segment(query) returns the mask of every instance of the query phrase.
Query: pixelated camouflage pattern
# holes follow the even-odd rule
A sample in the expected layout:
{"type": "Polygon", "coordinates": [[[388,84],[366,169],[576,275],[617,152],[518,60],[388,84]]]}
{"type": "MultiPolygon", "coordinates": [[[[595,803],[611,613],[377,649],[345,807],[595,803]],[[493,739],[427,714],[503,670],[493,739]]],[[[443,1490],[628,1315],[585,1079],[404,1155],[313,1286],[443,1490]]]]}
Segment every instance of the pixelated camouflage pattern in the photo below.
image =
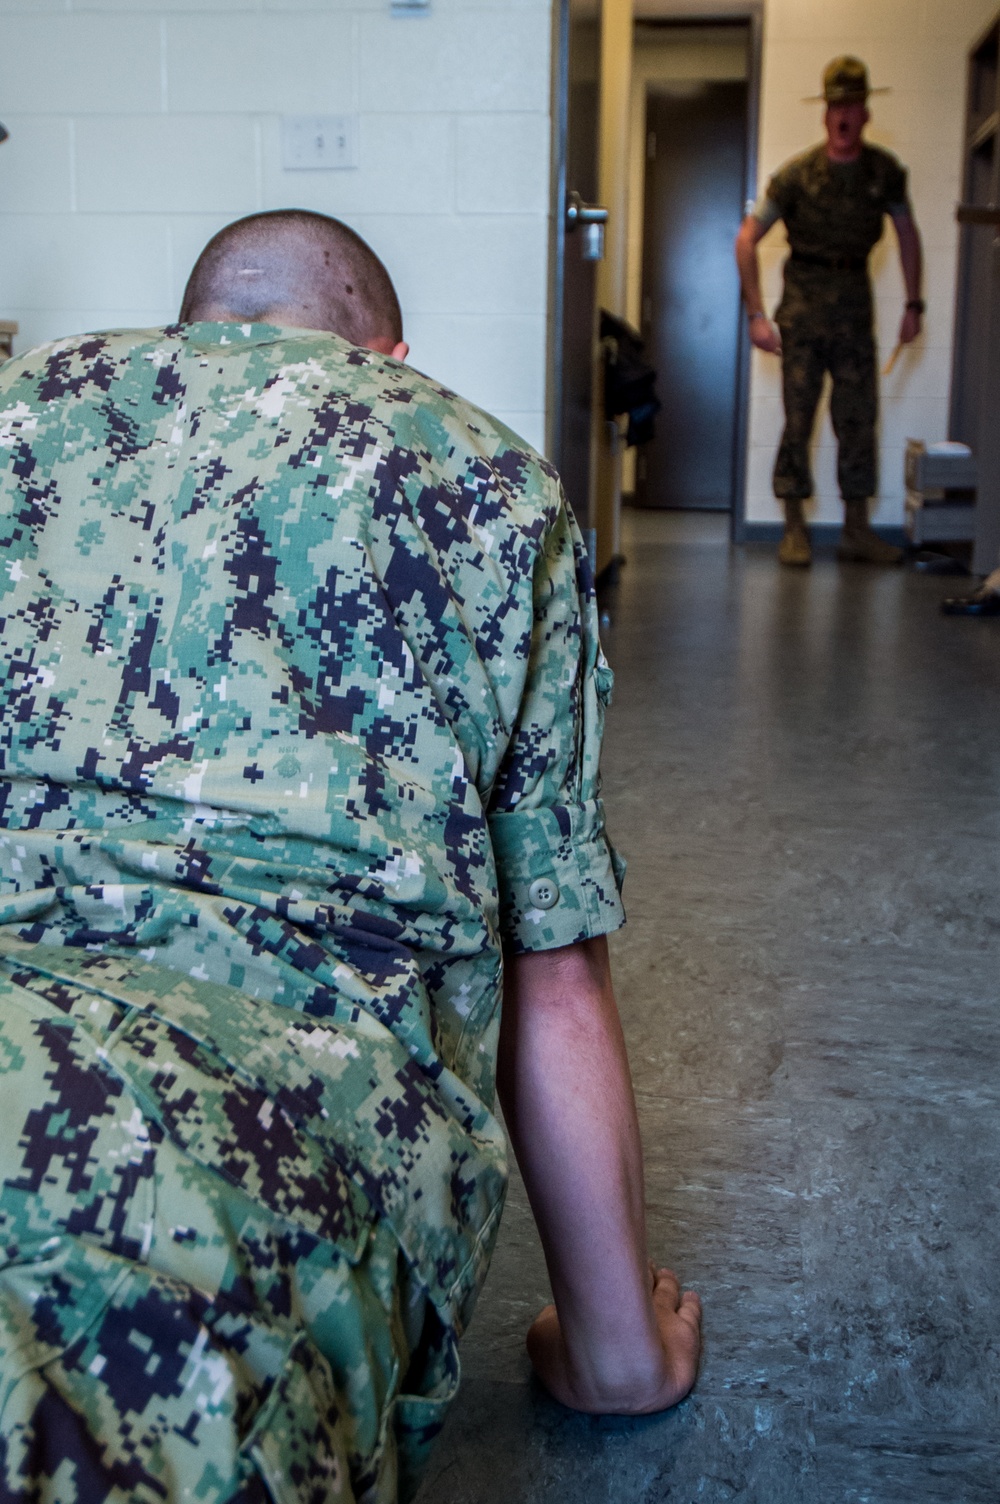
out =
{"type": "MultiPolygon", "coordinates": [[[[907,210],[907,172],[900,162],[890,153],[865,142],[859,158],[854,163],[832,163],[823,142],[789,161],[769,180],[765,198],[774,204],[783,220],[792,250],[809,255],[866,259],[884,231],[884,215],[907,210]]],[[[786,273],[794,264],[786,263],[786,273]]]]}
{"type": "Polygon", "coordinates": [[[801,501],[814,494],[809,449],[825,372],[832,376],[831,419],[838,442],[838,482],[844,499],[867,499],[877,490],[877,358],[873,335],[873,301],[867,270],[829,267],[796,260],[794,253],[825,258],[853,258],[863,262],[882,235],[886,213],[908,212],[906,171],[893,155],[865,142],[859,160],[848,164],[831,163],[824,143],[789,161],[770,181],[765,195],[784,221],[793,254],[785,263],[782,298],[775,316],[782,336],[782,366],[785,425],[773,472],[774,494],[783,501],[801,501]]]}
{"type": "Polygon", "coordinates": [[[411,1488],[458,1371],[453,1349],[486,1268],[506,1183],[503,1138],[491,1113],[501,950],[556,946],[615,928],[623,918],[599,797],[598,754],[610,676],[600,656],[587,559],[551,471],[508,430],[407,368],[326,335],[253,326],[194,325],[71,339],[10,363],[0,375],[0,608],[6,652],[0,695],[0,852],[5,1086],[23,1103],[23,1131],[4,1145],[3,1373],[11,1382],[4,1464],[10,1497],[36,1497],[25,1480],[37,1472],[52,1498],[166,1498],[182,1472],[196,1498],[390,1498],[411,1488]],[[381,1290],[386,1360],[363,1317],[347,1336],[330,1314],[381,1290]],[[78,1480],[111,1457],[136,1470],[102,1491],[78,1480]],[[66,1411],[44,1434],[65,1440],[65,1457],[38,1452],[45,1405],[66,1411]],[[63,1136],[49,1176],[36,1111],[63,1136]],[[390,1239],[392,1277],[357,1273],[390,1239]],[[539,876],[556,888],[557,904],[540,911],[529,891],[539,876]],[[178,1213],[172,1231],[150,1223],[149,1196],[178,1213]],[[148,1375],[149,1395],[130,1402],[126,1373],[148,1375]],[[303,1316],[317,1271],[329,1282],[311,1317],[303,1316]],[[21,1376],[12,1353],[38,1354],[21,1376]],[[419,1349],[404,1389],[397,1369],[419,1349]]]}
{"type": "MultiPolygon", "coordinates": [[[[429,1307],[422,1284],[408,1278],[392,1226],[352,1181],[343,1145],[330,1152],[329,1102],[340,1087],[293,1056],[303,1020],[274,1005],[243,1003],[266,1017],[234,1062],[211,1035],[221,1013],[213,984],[187,982],[157,967],[5,940],[0,999],[0,1062],[7,1128],[2,1143],[0,1315],[4,1404],[0,1443],[5,1497],[30,1497],[45,1483],[59,1500],[227,1498],[238,1481],[244,1498],[309,1499],[393,1498],[411,1491],[458,1380],[454,1336],[429,1307]],[[421,1344],[421,1370],[404,1376],[400,1360],[421,1344]],[[417,1396],[402,1393],[403,1377],[421,1384],[417,1396]]],[[[247,1035],[247,1013],[221,1022],[247,1035]]]]}
{"type": "Polygon", "coordinates": [[[876,432],[878,417],[877,355],[871,325],[871,304],[868,298],[866,315],[855,318],[854,298],[847,296],[842,307],[831,310],[825,306],[825,291],[816,317],[810,324],[781,322],[782,344],[782,374],[785,424],[774,467],[773,484],[776,497],[797,502],[813,495],[810,443],[826,371],[831,374],[830,417],[838,445],[837,475],[841,496],[846,500],[863,500],[876,494],[878,455],[876,432]]]}

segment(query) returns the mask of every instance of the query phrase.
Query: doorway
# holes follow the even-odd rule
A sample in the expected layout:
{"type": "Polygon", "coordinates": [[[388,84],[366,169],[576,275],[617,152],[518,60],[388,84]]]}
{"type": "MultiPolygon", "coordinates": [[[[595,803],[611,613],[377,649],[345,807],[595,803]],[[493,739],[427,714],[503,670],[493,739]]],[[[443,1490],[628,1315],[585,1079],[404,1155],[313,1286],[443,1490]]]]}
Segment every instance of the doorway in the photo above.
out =
{"type": "Polygon", "coordinates": [[[972,565],[974,573],[985,574],[996,568],[1000,536],[1000,429],[995,418],[1000,405],[1000,12],[969,51],[963,171],[963,202],[959,205],[960,242],[950,427],[950,437],[969,444],[978,458],[979,474],[975,512],[975,539],[972,565]]]}
{"type": "Polygon", "coordinates": [[[596,549],[592,499],[593,481],[593,393],[596,279],[596,262],[588,253],[587,238],[571,225],[568,212],[571,201],[581,206],[593,205],[597,194],[602,0],[559,0],[557,11],[557,105],[553,217],[555,230],[550,285],[554,321],[550,346],[550,429],[548,448],[563,481],[565,492],[594,560],[596,549]]]}
{"type": "Polygon", "coordinates": [[[736,531],[742,509],[748,351],[732,244],[755,178],[756,90],[755,15],[715,22],[641,21],[635,26],[631,189],[633,208],[630,242],[630,310],[646,344],[647,356],[658,371],[661,408],[654,438],[638,450],[633,473],[633,504],[648,508],[731,512],[736,531]]]}

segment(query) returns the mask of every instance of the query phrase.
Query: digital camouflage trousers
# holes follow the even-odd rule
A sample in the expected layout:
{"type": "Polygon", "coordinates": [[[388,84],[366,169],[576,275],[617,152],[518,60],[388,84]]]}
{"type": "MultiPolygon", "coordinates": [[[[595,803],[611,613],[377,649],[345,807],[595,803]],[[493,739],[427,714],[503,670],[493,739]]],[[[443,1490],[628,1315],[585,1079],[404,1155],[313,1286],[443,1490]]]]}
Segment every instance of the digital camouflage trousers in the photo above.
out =
{"type": "Polygon", "coordinates": [[[878,415],[877,356],[870,322],[821,324],[783,321],[779,318],[783,346],[782,367],[785,425],[774,468],[773,483],[775,496],[784,501],[802,501],[814,493],[809,451],[825,374],[832,376],[830,415],[838,446],[837,480],[844,501],[873,497],[877,488],[877,447],[876,430],[878,415]]]}
{"type": "Polygon", "coordinates": [[[168,1011],[131,1007],[99,986],[0,961],[0,1087],[5,1110],[0,1158],[0,1498],[13,1504],[151,1504],[185,1500],[214,1504],[391,1504],[411,1497],[458,1380],[454,1346],[410,1274],[392,1230],[319,1157],[275,1099],[246,1085],[227,1063],[170,1022],[168,1011]]]}

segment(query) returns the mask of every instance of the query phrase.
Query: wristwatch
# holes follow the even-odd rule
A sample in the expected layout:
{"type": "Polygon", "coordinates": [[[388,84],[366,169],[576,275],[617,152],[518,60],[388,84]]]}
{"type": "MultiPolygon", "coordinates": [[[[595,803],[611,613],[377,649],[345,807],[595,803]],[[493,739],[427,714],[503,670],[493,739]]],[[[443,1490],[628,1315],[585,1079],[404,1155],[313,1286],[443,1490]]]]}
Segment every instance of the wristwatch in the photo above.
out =
{"type": "Polygon", "coordinates": [[[922,315],[925,311],[925,301],[920,298],[908,300],[905,306],[906,311],[914,310],[922,315]]]}
{"type": "Polygon", "coordinates": [[[755,319],[762,318],[766,320],[768,319],[768,315],[762,310],[758,310],[748,314],[748,321],[751,322],[755,319]]]}

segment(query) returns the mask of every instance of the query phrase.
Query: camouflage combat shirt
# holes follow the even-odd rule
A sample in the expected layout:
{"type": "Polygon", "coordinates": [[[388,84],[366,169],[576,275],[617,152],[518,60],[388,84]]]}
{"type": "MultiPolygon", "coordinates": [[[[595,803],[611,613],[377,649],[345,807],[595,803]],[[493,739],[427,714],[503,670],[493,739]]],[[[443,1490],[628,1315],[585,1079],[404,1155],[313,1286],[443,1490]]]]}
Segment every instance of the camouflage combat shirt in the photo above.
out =
{"type": "MultiPolygon", "coordinates": [[[[307,1129],[308,1155],[329,1155],[339,1176],[388,1220],[443,1319],[459,1329],[482,1276],[504,1191],[504,1144],[491,1110],[503,943],[515,950],[552,948],[616,928],[624,918],[599,795],[597,754],[611,678],[600,654],[588,563],[553,471],[507,429],[409,368],[325,334],[257,325],[196,324],[71,338],[10,362],[0,374],[0,607],[4,647],[0,745],[0,958],[59,1000],[97,995],[148,1016],[117,1065],[150,1102],[179,1091],[183,1049],[195,1048],[307,1129]]],[[[160,1105],[160,1125],[213,1164],[214,1104],[185,1100],[160,1105]]],[[[268,1192],[294,1218],[298,1180],[277,1176],[268,1192]]]]}
{"type": "Polygon", "coordinates": [[[753,213],[765,226],[783,219],[792,251],[811,256],[865,260],[882,235],[884,216],[909,213],[906,170],[891,153],[864,142],[859,159],[849,163],[831,162],[823,143],[788,161],[769,181],[765,195],[753,213]]]}
{"type": "Polygon", "coordinates": [[[775,316],[784,334],[817,335],[822,329],[847,331],[851,338],[870,337],[873,313],[872,294],[866,264],[868,255],[883,233],[884,216],[909,214],[906,170],[890,153],[864,143],[860,157],[852,163],[831,163],[823,143],[792,159],[773,176],[752,213],[766,230],[780,218],[784,221],[792,253],[784,262],[782,299],[775,316]],[[836,267],[828,263],[840,259],[856,264],[836,267]]]}

